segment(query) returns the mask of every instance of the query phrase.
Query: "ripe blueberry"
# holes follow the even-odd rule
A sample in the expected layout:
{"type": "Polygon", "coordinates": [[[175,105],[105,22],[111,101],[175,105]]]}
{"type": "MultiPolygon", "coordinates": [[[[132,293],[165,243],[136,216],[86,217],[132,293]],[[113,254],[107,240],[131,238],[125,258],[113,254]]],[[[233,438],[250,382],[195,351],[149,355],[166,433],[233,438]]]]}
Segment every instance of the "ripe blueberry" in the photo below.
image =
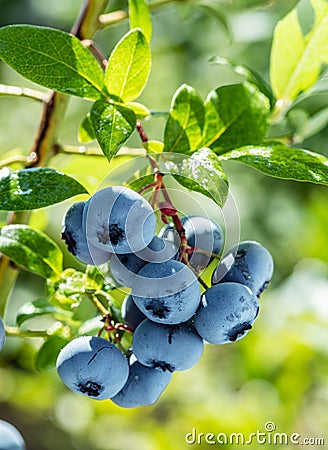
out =
{"type": "Polygon", "coordinates": [[[97,400],[102,400],[110,398],[117,394],[122,389],[127,379],[129,370],[127,358],[111,343],[104,339],[99,337],[83,336],[73,340],[64,347],[57,358],[57,370],[60,377],[67,387],[73,391],[90,397],[97,400]]]}
{"type": "Polygon", "coordinates": [[[137,360],[133,359],[130,363],[130,370],[128,380],[120,392],[110,400],[122,407],[129,408],[147,405],[151,405],[156,402],[163,391],[167,386],[171,379],[172,375],[169,371],[164,371],[159,368],[155,368],[147,367],[139,363],[137,360]]]}
{"type": "Polygon", "coordinates": [[[107,252],[99,249],[88,242],[84,233],[82,224],[84,207],[86,202],[76,202],[68,210],[64,218],[62,230],[62,236],[68,248],[68,251],[78,258],[82,262],[86,264],[96,265],[105,263],[111,255],[107,252]]]}
{"type": "Polygon", "coordinates": [[[153,210],[151,206],[143,197],[133,190],[120,186],[113,186],[101,190],[95,193],[88,201],[84,209],[84,220],[87,239],[94,245],[103,250],[119,254],[134,253],[143,249],[150,243],[154,236],[156,227],[156,222],[153,210]]]}
{"type": "Polygon", "coordinates": [[[134,333],[132,345],[135,356],[140,363],[150,367],[157,368],[171,372],[190,369],[199,360],[203,353],[204,345],[202,338],[197,333],[193,325],[186,322],[175,325],[164,325],[156,323],[146,319],[137,328],[134,333]]]}
{"type": "Polygon", "coordinates": [[[133,331],[134,331],[137,326],[144,320],[146,319],[146,317],[136,305],[131,295],[128,295],[124,300],[121,308],[122,318],[125,324],[133,331]]]}
{"type": "MultiPolygon", "coordinates": [[[[190,216],[182,219],[182,223],[185,230],[188,245],[193,248],[200,249],[209,253],[214,253],[219,254],[223,245],[223,233],[221,227],[211,219],[205,217],[195,216],[190,216]]],[[[210,263],[211,256],[195,252],[190,257],[190,264],[195,270],[199,271],[205,268],[210,263]]]]}
{"type": "Polygon", "coordinates": [[[252,292],[247,286],[237,283],[232,283],[228,282],[218,284],[206,290],[202,297],[200,305],[194,317],[194,325],[199,335],[206,341],[213,344],[221,344],[234,342],[245,336],[252,326],[258,314],[259,307],[257,299],[252,292]]]}
{"type": "Polygon", "coordinates": [[[155,322],[167,324],[177,324],[188,320],[195,312],[199,304],[200,298],[200,289],[199,284],[195,275],[187,266],[180,262],[174,260],[170,260],[162,263],[150,263],[144,266],[138,273],[132,284],[132,293],[133,299],[138,307],[147,317],[155,322]]]}
{"type": "Polygon", "coordinates": [[[249,287],[257,297],[258,297],[267,286],[272,277],[274,264],[271,254],[260,243],[253,241],[244,241],[237,246],[233,247],[222,260],[215,270],[212,277],[212,284],[228,282],[234,282],[243,284],[249,287]]]}
{"type": "MultiPolygon", "coordinates": [[[[220,254],[223,244],[223,233],[221,227],[211,219],[204,217],[193,215],[191,216],[181,218],[181,222],[184,228],[188,246],[193,248],[202,250],[210,254],[201,254],[196,251],[189,255],[189,263],[194,270],[198,272],[205,268],[211,260],[210,253],[220,254]]],[[[162,228],[159,235],[174,243],[178,247],[180,243],[179,237],[172,224],[169,224],[162,228]]]]}

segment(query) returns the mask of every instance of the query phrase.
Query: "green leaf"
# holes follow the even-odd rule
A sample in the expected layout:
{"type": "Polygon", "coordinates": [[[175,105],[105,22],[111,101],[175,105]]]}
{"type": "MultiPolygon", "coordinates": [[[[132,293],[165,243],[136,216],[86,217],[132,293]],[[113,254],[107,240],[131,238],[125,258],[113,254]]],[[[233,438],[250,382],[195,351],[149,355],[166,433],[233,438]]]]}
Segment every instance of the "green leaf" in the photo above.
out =
{"type": "Polygon", "coordinates": [[[151,63],[151,54],[150,47],[144,35],[138,28],[129,32],[119,41],[110,56],[106,70],[105,79],[105,84],[110,95],[125,102],[133,101],[141,94],[147,82],[150,73],[151,63]]]}
{"type": "Polygon", "coordinates": [[[293,108],[293,109],[289,111],[288,116],[287,115],[288,122],[293,128],[293,141],[297,140],[299,141],[303,140],[303,136],[309,120],[309,116],[308,112],[300,108],[293,108]]]}
{"type": "Polygon", "coordinates": [[[8,225],[2,227],[0,231],[0,252],[9,258],[16,264],[24,269],[37,274],[45,278],[50,278],[57,277],[62,272],[63,257],[62,252],[55,242],[43,233],[33,229],[26,225],[8,225]]]}
{"type": "MultiPolygon", "coordinates": [[[[171,175],[181,184],[188,189],[199,192],[213,200],[220,206],[224,206],[228,193],[228,182],[219,158],[215,153],[208,148],[202,148],[190,156],[183,154],[177,154],[173,153],[167,154],[155,153],[151,155],[158,165],[160,173],[171,175]]],[[[133,178],[127,181],[127,186],[137,191],[146,185],[154,182],[154,175],[148,164],[144,169],[136,172],[133,178]]]]}
{"type": "Polygon", "coordinates": [[[136,126],[136,118],[135,114],[132,110],[121,105],[109,103],[102,101],[96,101],[92,108],[90,115],[91,120],[98,142],[106,157],[110,160],[117,152],[122,144],[130,137],[136,126]]]}
{"type": "Polygon", "coordinates": [[[129,11],[130,29],[139,28],[141,29],[148,42],[150,42],[152,37],[152,24],[150,12],[148,2],[145,0],[129,0],[129,11]]]}
{"type": "Polygon", "coordinates": [[[241,162],[254,168],[267,175],[278,178],[319,184],[328,185],[328,160],[325,156],[302,149],[290,147],[278,142],[274,142],[263,146],[246,146],[230,152],[219,158],[224,161],[232,160],[241,162]]]}
{"type": "Polygon", "coordinates": [[[38,371],[42,371],[49,370],[55,367],[56,365],[57,358],[61,350],[69,341],[59,336],[52,336],[42,345],[38,352],[36,356],[35,366],[38,371]]]}
{"type": "Polygon", "coordinates": [[[153,173],[148,173],[148,175],[140,175],[136,174],[130,179],[125,183],[126,187],[135,191],[138,192],[145,186],[150,184],[154,181],[154,177],[153,173]]]}
{"type": "Polygon", "coordinates": [[[90,117],[90,113],[89,113],[82,119],[78,132],[78,138],[79,142],[84,143],[90,142],[96,139],[95,133],[92,124],[90,117]]]}
{"type": "Polygon", "coordinates": [[[72,305],[73,317],[72,315],[73,320],[83,322],[94,316],[97,312],[98,311],[96,306],[95,306],[93,302],[91,302],[89,297],[85,295],[81,295],[80,297],[80,301],[78,303],[77,301],[75,305],[72,305]]]}
{"type": "Polygon", "coordinates": [[[193,87],[183,84],[176,92],[173,98],[169,117],[166,124],[164,134],[164,152],[169,152],[190,153],[200,148],[203,140],[203,134],[205,123],[205,111],[203,102],[201,98],[193,87]]]}
{"type": "Polygon", "coordinates": [[[48,168],[33,168],[10,172],[7,168],[0,171],[0,209],[10,211],[31,210],[41,208],[58,203],[79,194],[87,193],[86,189],[77,181],[64,173],[48,168]]]}
{"type": "Polygon", "coordinates": [[[270,73],[271,85],[274,93],[277,98],[285,102],[295,99],[299,93],[308,89],[316,82],[320,74],[322,64],[328,63],[328,3],[324,0],[306,0],[313,8],[315,15],[315,19],[312,27],[308,33],[304,36],[300,21],[297,6],[278,23],[274,32],[271,54],[270,73]]]}
{"type": "Polygon", "coordinates": [[[228,181],[218,156],[208,148],[201,148],[189,158],[185,160],[181,166],[180,175],[174,175],[178,182],[188,189],[199,192],[215,201],[220,207],[223,207],[226,201],[228,194],[228,181]]]}
{"type": "Polygon", "coordinates": [[[63,93],[77,96],[92,100],[98,99],[103,95],[104,79],[102,70],[96,59],[92,55],[89,50],[85,48],[77,38],[72,35],[59,30],[44,27],[25,25],[10,25],[0,29],[0,56],[4,61],[21,75],[30,80],[45,87],[56,90],[63,93]]]}
{"type": "Polygon", "coordinates": [[[78,331],[78,335],[96,335],[101,328],[102,328],[104,323],[102,319],[104,318],[101,316],[97,316],[90,319],[89,319],[82,323],[78,331]]]}
{"type": "MultiPolygon", "coordinates": [[[[57,308],[50,304],[47,299],[43,298],[35,300],[31,302],[24,303],[19,309],[16,316],[16,322],[18,326],[21,326],[26,320],[31,319],[38,316],[47,315],[56,315],[56,317],[64,315],[64,311],[57,308]]],[[[67,311],[65,315],[68,315],[67,311]]]]}
{"type": "Polygon", "coordinates": [[[205,102],[206,116],[206,124],[204,132],[204,145],[213,149],[218,153],[223,153],[228,150],[248,144],[260,144],[263,140],[268,129],[268,125],[270,110],[270,106],[268,98],[255,86],[245,81],[244,83],[224,86],[210,92],[205,102]]]}
{"type": "Polygon", "coordinates": [[[256,72],[252,70],[248,67],[239,63],[228,58],[216,56],[210,59],[209,62],[213,64],[225,67],[229,67],[235,74],[240,76],[244,78],[244,80],[254,85],[269,99],[271,107],[273,107],[275,103],[275,99],[272,92],[270,88],[263,78],[256,72]]]}

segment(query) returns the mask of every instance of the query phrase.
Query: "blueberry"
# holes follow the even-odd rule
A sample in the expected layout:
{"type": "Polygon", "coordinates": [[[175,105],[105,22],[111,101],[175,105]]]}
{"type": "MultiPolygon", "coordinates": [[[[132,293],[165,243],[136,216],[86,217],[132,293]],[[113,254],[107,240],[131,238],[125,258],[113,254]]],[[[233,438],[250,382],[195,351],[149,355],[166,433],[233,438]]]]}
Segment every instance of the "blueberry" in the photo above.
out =
{"type": "Polygon", "coordinates": [[[180,262],[173,260],[160,263],[149,263],[142,268],[134,279],[132,285],[132,293],[133,299],[140,310],[150,319],[156,322],[168,324],[176,324],[186,321],[195,313],[200,301],[200,288],[195,275],[187,266],[180,262]]]}
{"type": "Polygon", "coordinates": [[[70,207],[66,213],[63,223],[62,232],[62,236],[68,248],[68,251],[78,258],[82,263],[87,264],[96,265],[105,263],[110,258],[110,253],[99,249],[88,243],[82,225],[84,207],[86,202],[77,202],[70,207]]]}
{"type": "MultiPolygon", "coordinates": [[[[223,244],[223,233],[221,227],[211,219],[205,217],[195,216],[191,216],[184,218],[181,221],[185,230],[185,235],[189,246],[193,248],[197,248],[207,252],[219,254],[221,251],[223,244]]],[[[210,256],[195,252],[190,255],[190,264],[195,270],[199,271],[205,268],[211,260],[210,256]]]]}
{"type": "Polygon", "coordinates": [[[5,331],[3,322],[0,316],[0,350],[1,350],[4,344],[5,340],[5,331]]]}
{"type": "Polygon", "coordinates": [[[25,450],[26,448],[23,438],[17,429],[12,425],[4,420],[0,420],[0,450],[25,450]]]}
{"type": "Polygon", "coordinates": [[[86,235],[88,240],[94,245],[100,249],[119,254],[134,253],[143,249],[150,243],[154,236],[156,227],[156,222],[154,212],[151,206],[143,197],[133,190],[120,186],[113,186],[101,190],[95,193],[88,201],[84,209],[84,215],[86,235]]]}
{"type": "Polygon", "coordinates": [[[171,372],[190,369],[199,360],[203,353],[204,345],[202,338],[197,333],[193,325],[187,322],[176,325],[162,325],[146,319],[137,327],[134,334],[132,345],[134,354],[140,363],[150,367],[157,368],[171,372]]]}
{"type": "MultiPolygon", "coordinates": [[[[188,246],[205,251],[209,253],[220,254],[223,244],[223,233],[221,227],[211,219],[204,217],[193,215],[186,217],[182,217],[181,222],[184,228],[188,246]]],[[[189,262],[192,268],[198,272],[204,269],[212,259],[210,255],[207,255],[196,252],[189,255],[189,262]]],[[[162,228],[159,235],[174,243],[178,247],[180,244],[180,239],[172,223],[171,223],[162,228]]]]}
{"type": "Polygon", "coordinates": [[[146,319],[146,317],[136,305],[131,295],[128,295],[124,300],[121,308],[122,318],[125,324],[133,331],[134,331],[137,326],[144,320],[146,319]]]}
{"type": "Polygon", "coordinates": [[[243,284],[249,287],[257,297],[258,297],[267,286],[272,277],[274,264],[271,254],[260,243],[253,241],[243,241],[238,246],[234,246],[222,260],[215,270],[212,276],[212,284],[216,284],[220,282],[234,282],[243,284]]]}
{"type": "Polygon", "coordinates": [[[97,400],[102,400],[110,398],[117,394],[122,388],[127,380],[129,369],[127,358],[113,344],[102,338],[89,336],[83,336],[73,340],[64,347],[60,353],[57,360],[57,370],[60,377],[67,387],[73,391],[90,397],[97,400]]]}
{"type": "Polygon", "coordinates": [[[113,255],[110,264],[110,271],[113,278],[123,286],[130,287],[135,276],[143,266],[144,266],[149,262],[161,262],[166,261],[175,256],[177,252],[177,248],[170,242],[155,236],[146,248],[145,248],[139,252],[134,253],[113,255]]]}
{"type": "Polygon", "coordinates": [[[169,371],[164,371],[160,369],[156,368],[147,367],[141,364],[133,358],[130,364],[130,370],[128,380],[120,392],[110,400],[122,407],[129,408],[155,404],[161,394],[170,382],[172,375],[169,371]]]}
{"type": "Polygon", "coordinates": [[[245,336],[252,326],[258,314],[259,307],[257,299],[252,292],[247,286],[237,283],[232,283],[228,282],[218,284],[206,290],[202,297],[200,305],[194,317],[194,325],[199,335],[206,341],[213,344],[221,344],[234,342],[245,336]]]}

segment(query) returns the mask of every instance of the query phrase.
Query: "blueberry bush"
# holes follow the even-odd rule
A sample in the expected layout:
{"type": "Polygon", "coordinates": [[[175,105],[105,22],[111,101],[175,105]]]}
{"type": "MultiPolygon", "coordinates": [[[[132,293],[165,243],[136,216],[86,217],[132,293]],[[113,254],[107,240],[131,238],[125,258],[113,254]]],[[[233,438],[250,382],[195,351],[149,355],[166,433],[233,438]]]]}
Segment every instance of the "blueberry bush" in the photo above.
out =
{"type": "MultiPolygon", "coordinates": [[[[274,229],[278,212],[289,223],[287,198],[295,196],[295,203],[318,197],[308,207],[319,208],[326,200],[328,180],[328,154],[322,145],[328,125],[326,66],[328,62],[328,2],[324,0],[303,0],[286,4],[271,32],[271,43],[261,68],[229,55],[211,53],[195,86],[191,86],[188,70],[184,71],[181,50],[172,66],[156,39],[173,39],[167,29],[177,21],[192,22],[196,29],[190,41],[206,34],[206,20],[213,20],[226,40],[234,46],[233,21],[252,11],[262,14],[268,8],[265,1],[234,2],[198,0],[130,0],[122,2],[87,0],[70,28],[46,24],[12,23],[0,27],[0,56],[4,77],[16,79],[17,84],[0,84],[0,101],[17,99],[42,105],[40,120],[34,113],[29,137],[17,148],[1,151],[0,170],[0,347],[5,363],[21,365],[13,347],[23,345],[22,355],[31,362],[22,367],[52,389],[65,389],[84,395],[83,401],[106,400],[98,411],[106,411],[106,405],[123,415],[122,409],[161,404],[163,391],[169,392],[177,372],[189,369],[215,345],[232,344],[221,355],[244,353],[245,368],[253,362],[248,339],[262,339],[259,312],[267,308],[261,300],[275,269],[277,282],[287,277],[290,266],[299,262],[290,242],[274,229]],[[261,189],[264,203],[273,203],[269,214],[259,212],[259,221],[253,228],[239,221],[239,193],[231,193],[235,171],[248,182],[238,187],[256,206],[261,189]],[[201,81],[211,69],[220,76],[207,75],[212,83],[201,81]],[[29,289],[28,299],[15,300],[19,288],[22,298],[29,289]],[[161,71],[172,76],[172,82],[161,76],[161,71]],[[197,35],[197,22],[204,25],[197,35]],[[282,239],[276,248],[277,234],[282,239]],[[29,279],[38,287],[28,286],[29,279]]],[[[1,420],[0,439],[17,439],[16,449],[25,449],[20,433],[1,420]]],[[[313,239],[305,256],[318,257],[315,248],[328,241],[323,238],[320,244],[313,239]]],[[[190,36],[185,36],[184,51],[197,59],[197,45],[188,50],[190,36]]],[[[257,372],[255,362],[248,378],[266,378],[265,368],[257,372]]],[[[94,448],[123,448],[111,441],[109,446],[100,439],[94,448]]],[[[310,217],[323,216],[322,223],[327,223],[327,212],[323,206],[310,217]]],[[[92,448],[76,441],[71,448],[92,448]]],[[[18,119],[14,135],[20,133],[18,119]]],[[[158,414],[171,414],[163,408],[158,414]]]]}

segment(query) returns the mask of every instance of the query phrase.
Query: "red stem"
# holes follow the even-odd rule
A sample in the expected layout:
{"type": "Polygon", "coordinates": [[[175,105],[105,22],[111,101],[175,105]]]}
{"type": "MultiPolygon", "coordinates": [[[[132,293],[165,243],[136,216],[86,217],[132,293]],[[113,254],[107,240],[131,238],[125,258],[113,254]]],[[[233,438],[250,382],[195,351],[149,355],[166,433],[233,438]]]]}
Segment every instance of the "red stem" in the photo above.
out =
{"type": "MultiPolygon", "coordinates": [[[[152,157],[151,155],[147,154],[147,156],[154,171],[156,185],[155,186],[154,196],[153,200],[154,204],[158,204],[158,198],[161,191],[165,200],[170,208],[175,209],[168,192],[163,181],[163,174],[161,174],[158,166],[156,161],[152,157]]],[[[181,221],[177,213],[176,213],[171,216],[175,227],[180,237],[181,244],[180,249],[179,261],[181,261],[188,265],[188,256],[186,252],[187,246],[187,240],[185,235],[185,231],[181,221]]],[[[148,137],[144,129],[140,120],[137,120],[136,127],[143,144],[148,142],[148,137]]]]}

